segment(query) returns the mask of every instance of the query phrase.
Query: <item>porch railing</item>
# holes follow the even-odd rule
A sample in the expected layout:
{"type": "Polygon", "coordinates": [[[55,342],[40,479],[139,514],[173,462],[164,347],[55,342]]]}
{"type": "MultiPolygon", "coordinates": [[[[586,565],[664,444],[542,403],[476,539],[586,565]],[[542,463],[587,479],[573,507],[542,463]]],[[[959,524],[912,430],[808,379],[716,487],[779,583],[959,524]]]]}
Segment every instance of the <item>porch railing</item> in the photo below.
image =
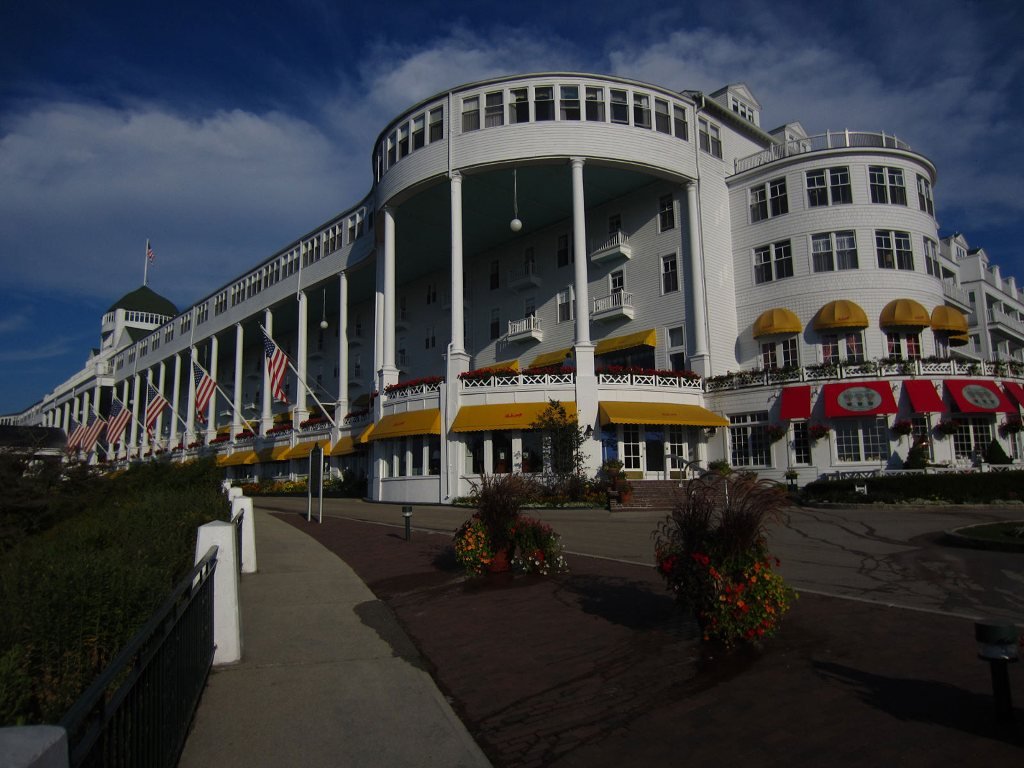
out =
{"type": "Polygon", "coordinates": [[[162,606],[68,711],[59,724],[68,732],[70,764],[73,768],[99,766],[175,766],[213,661],[213,574],[217,564],[217,547],[212,548],[178,584],[162,606]]]}
{"type": "Polygon", "coordinates": [[[894,136],[881,132],[866,132],[845,130],[826,133],[776,144],[763,151],[735,160],[734,169],[738,173],[758,167],[792,156],[831,149],[861,147],[895,149],[905,151],[912,151],[910,146],[894,136]]]}

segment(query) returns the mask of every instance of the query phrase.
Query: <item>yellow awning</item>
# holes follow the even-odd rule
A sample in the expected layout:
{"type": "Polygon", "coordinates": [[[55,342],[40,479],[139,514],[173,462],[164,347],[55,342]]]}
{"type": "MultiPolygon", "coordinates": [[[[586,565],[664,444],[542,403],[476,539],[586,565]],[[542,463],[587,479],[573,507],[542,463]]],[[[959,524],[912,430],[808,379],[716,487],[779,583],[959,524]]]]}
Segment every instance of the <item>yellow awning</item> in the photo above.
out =
{"type": "Polygon", "coordinates": [[[217,429],[216,433],[218,436],[230,434],[232,426],[231,424],[227,424],[222,426],[217,429]]]}
{"type": "Polygon", "coordinates": [[[572,347],[562,349],[542,354],[534,358],[530,365],[531,368],[543,367],[555,365],[561,365],[565,363],[566,357],[572,353],[572,347]]]}
{"type": "Polygon", "coordinates": [[[795,313],[786,308],[776,307],[767,310],[759,316],[753,325],[753,337],[757,338],[768,335],[777,334],[791,334],[800,333],[803,329],[801,322],[795,313]]]}
{"type": "Polygon", "coordinates": [[[608,401],[599,403],[599,418],[601,425],[618,424],[675,425],[708,427],[729,426],[727,419],[700,406],[654,402],[624,402],[608,401]]]}
{"type": "Polygon", "coordinates": [[[518,372],[519,370],[519,359],[515,359],[505,362],[499,362],[489,366],[486,366],[474,369],[480,371],[497,371],[510,370],[518,372]]]}
{"type": "Polygon", "coordinates": [[[813,322],[814,329],[819,331],[824,330],[852,328],[863,328],[868,326],[868,320],[862,308],[854,302],[846,300],[835,300],[823,306],[816,315],[813,322]]]}
{"type": "Polygon", "coordinates": [[[944,332],[948,332],[954,334],[966,334],[968,330],[968,322],[964,314],[959,310],[949,306],[941,305],[934,308],[930,317],[930,323],[933,331],[944,332]]]}
{"type": "Polygon", "coordinates": [[[217,462],[218,466],[236,466],[256,463],[257,459],[257,455],[255,451],[238,451],[229,455],[222,455],[217,457],[217,462]]]}
{"type": "Polygon", "coordinates": [[[924,328],[930,324],[930,317],[928,311],[919,303],[911,299],[901,298],[889,302],[883,309],[879,317],[879,326],[884,329],[896,327],[905,328],[924,328]]]}
{"type": "Polygon", "coordinates": [[[257,461],[262,462],[278,461],[283,459],[284,455],[290,450],[290,446],[286,445],[280,445],[260,450],[257,454],[257,461]]]}
{"type": "Polygon", "coordinates": [[[233,457],[225,454],[219,454],[215,459],[215,463],[217,467],[229,466],[232,464],[228,461],[233,457]]]}
{"type": "Polygon", "coordinates": [[[284,459],[300,459],[308,457],[312,450],[318,443],[325,452],[330,449],[330,440],[323,440],[317,441],[313,440],[299,443],[287,451],[281,458],[284,459]]]}
{"type": "Polygon", "coordinates": [[[276,414],[273,418],[273,422],[275,425],[293,421],[291,412],[286,412],[276,414]]]}
{"type": "Polygon", "coordinates": [[[330,456],[343,456],[353,454],[357,451],[356,437],[350,436],[342,436],[330,451],[330,456]]]}
{"type": "Polygon", "coordinates": [[[639,346],[656,347],[657,341],[656,329],[650,329],[630,334],[602,340],[597,342],[594,353],[599,355],[639,346]]]}
{"type": "Polygon", "coordinates": [[[968,344],[970,340],[967,333],[959,333],[957,334],[951,334],[948,338],[949,344],[953,346],[963,346],[968,344]]]}
{"type": "Polygon", "coordinates": [[[368,425],[358,437],[356,442],[359,444],[365,444],[369,442],[371,436],[374,431],[376,424],[372,423],[368,425]]]}
{"type": "MultiPolygon", "coordinates": [[[[461,407],[452,426],[452,432],[467,432],[497,430],[528,429],[548,407],[549,402],[497,404],[461,407]]],[[[566,414],[571,418],[576,417],[576,401],[564,401],[560,404],[565,408],[566,414]]]]}
{"type": "Polygon", "coordinates": [[[372,432],[369,436],[369,440],[377,440],[415,435],[429,434],[440,435],[440,409],[426,409],[387,415],[375,424],[372,432]]]}

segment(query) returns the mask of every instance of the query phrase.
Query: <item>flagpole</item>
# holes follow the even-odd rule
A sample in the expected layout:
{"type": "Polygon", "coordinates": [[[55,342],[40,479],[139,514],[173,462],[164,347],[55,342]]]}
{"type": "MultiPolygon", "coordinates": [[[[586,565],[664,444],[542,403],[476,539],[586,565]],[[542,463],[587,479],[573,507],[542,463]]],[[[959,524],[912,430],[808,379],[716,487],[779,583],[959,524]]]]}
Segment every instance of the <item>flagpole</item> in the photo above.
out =
{"type": "Polygon", "coordinates": [[[197,366],[201,370],[205,376],[209,377],[214,384],[215,388],[215,393],[212,395],[214,404],[214,409],[216,414],[216,392],[218,392],[222,395],[229,405],[233,414],[237,415],[246,428],[252,430],[252,422],[244,417],[244,415],[235,408],[233,401],[213,378],[209,373],[200,363],[193,361],[193,365],[197,366]]]}
{"type": "Polygon", "coordinates": [[[149,240],[147,240],[146,248],[144,254],[144,273],[143,286],[147,286],[148,274],[149,252],[150,251],[149,240]]]}
{"type": "MultiPolygon", "coordinates": [[[[326,408],[313,391],[301,376],[286,354],[285,358],[289,367],[296,375],[297,381],[303,386],[314,401],[320,408],[323,414],[331,424],[334,429],[338,429],[338,425],[328,413],[326,408]]],[[[261,330],[273,343],[273,338],[260,323],[259,326],[261,330]]]]}

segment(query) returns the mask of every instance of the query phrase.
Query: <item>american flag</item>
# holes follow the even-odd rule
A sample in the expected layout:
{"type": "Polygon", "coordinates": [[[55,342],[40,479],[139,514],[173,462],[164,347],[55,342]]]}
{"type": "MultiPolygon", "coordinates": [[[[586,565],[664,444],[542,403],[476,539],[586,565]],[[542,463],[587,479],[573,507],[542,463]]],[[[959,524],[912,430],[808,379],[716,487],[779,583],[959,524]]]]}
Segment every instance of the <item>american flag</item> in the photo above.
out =
{"type": "Polygon", "coordinates": [[[125,429],[132,415],[130,410],[116,397],[114,397],[111,404],[107,434],[108,441],[112,443],[116,443],[121,441],[125,429]]]}
{"type": "Polygon", "coordinates": [[[151,384],[147,384],[147,402],[145,418],[145,425],[148,432],[152,432],[158,418],[169,403],[151,384]]]}
{"type": "Polygon", "coordinates": [[[273,397],[282,402],[288,402],[283,386],[284,378],[287,371],[287,358],[285,354],[267,333],[263,330],[265,352],[270,380],[270,387],[273,397]]]}
{"type": "Polygon", "coordinates": [[[205,415],[211,398],[214,394],[216,390],[216,383],[209,375],[201,365],[193,361],[193,372],[195,384],[196,401],[196,410],[200,420],[205,421],[205,415]]]}
{"type": "Polygon", "coordinates": [[[85,427],[81,424],[72,416],[69,423],[69,436],[67,442],[66,449],[70,451],[78,448],[85,430],[85,427]]]}
{"type": "Polygon", "coordinates": [[[108,422],[100,416],[94,414],[90,419],[81,440],[81,448],[87,452],[93,450],[98,439],[108,422]]]}
{"type": "Polygon", "coordinates": [[[151,247],[149,239],[147,239],[146,250],[146,257],[148,262],[152,264],[155,260],[155,253],[151,247]]]}

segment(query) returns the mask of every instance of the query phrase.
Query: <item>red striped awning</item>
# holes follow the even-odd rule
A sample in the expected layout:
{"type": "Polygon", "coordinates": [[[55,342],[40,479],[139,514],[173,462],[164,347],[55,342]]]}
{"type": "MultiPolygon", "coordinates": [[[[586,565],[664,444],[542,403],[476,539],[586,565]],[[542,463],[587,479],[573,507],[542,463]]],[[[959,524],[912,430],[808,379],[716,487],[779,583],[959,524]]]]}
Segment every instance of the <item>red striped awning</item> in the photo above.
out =
{"type": "Polygon", "coordinates": [[[912,408],[915,413],[923,413],[942,412],[946,410],[943,400],[936,390],[932,381],[928,380],[907,380],[903,382],[903,386],[909,397],[912,408]]]}
{"type": "Polygon", "coordinates": [[[1012,399],[1016,401],[1019,405],[1024,406],[1024,386],[1015,382],[1004,382],[1003,385],[1004,390],[1010,395],[1012,399]]]}
{"type": "Polygon", "coordinates": [[[825,415],[830,418],[841,417],[856,417],[897,413],[896,403],[888,383],[880,381],[876,382],[866,381],[854,383],[840,383],[826,384],[823,389],[823,396],[825,404],[825,415]]]}
{"type": "Polygon", "coordinates": [[[1017,410],[993,381],[983,380],[946,380],[945,384],[959,410],[964,413],[993,413],[1002,412],[1011,413],[1017,410]]]}
{"type": "Polygon", "coordinates": [[[811,389],[809,385],[786,387],[782,389],[780,401],[780,419],[809,419],[811,408],[811,389]]]}

